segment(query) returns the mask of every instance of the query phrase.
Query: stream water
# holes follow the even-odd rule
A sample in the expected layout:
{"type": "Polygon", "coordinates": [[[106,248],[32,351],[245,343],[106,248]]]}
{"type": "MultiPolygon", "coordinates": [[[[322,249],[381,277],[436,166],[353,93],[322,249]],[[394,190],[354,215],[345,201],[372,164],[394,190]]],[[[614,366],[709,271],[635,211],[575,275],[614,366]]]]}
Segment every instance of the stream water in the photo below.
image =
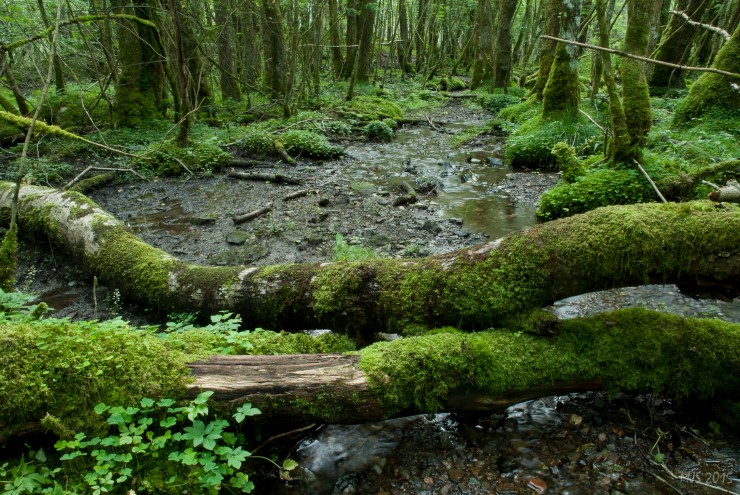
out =
{"type": "MultiPolygon", "coordinates": [[[[300,177],[317,194],[288,204],[281,197],[298,188],[236,181],[218,177],[184,182],[169,180],[105,189],[92,195],[106,209],[130,223],[135,232],[147,241],[192,262],[260,264],[327,260],[331,257],[334,234],[341,233],[353,242],[369,244],[386,256],[422,255],[449,250],[499,237],[534,224],[536,199],[558,179],[555,175],[514,171],[503,164],[503,140],[489,136],[459,147],[451,146],[450,136],[422,125],[400,130],[391,144],[355,143],[347,148],[349,159],[279,171],[300,177]],[[437,190],[414,205],[393,207],[391,202],[404,180],[415,187],[437,190]],[[230,216],[262,207],[267,202],[274,204],[271,214],[236,229],[230,216]],[[244,238],[240,245],[232,241],[235,230],[244,238]]],[[[678,412],[673,403],[649,397],[608,398],[600,392],[544,398],[519,404],[500,414],[474,418],[448,415],[418,416],[371,424],[326,426],[297,442],[289,455],[302,463],[295,481],[264,484],[264,493],[318,494],[496,494],[543,493],[582,494],[719,493],[740,493],[740,443],[730,435],[714,436],[707,421],[678,412]],[[672,472],[650,462],[657,450],[672,458],[672,472]]],[[[588,294],[558,302],[550,309],[563,319],[626,306],[640,306],[692,316],[717,317],[740,323],[740,302],[702,301],[683,296],[674,286],[648,286],[588,294]]],[[[488,116],[453,108],[438,125],[453,132],[484,122],[488,116]]],[[[79,297],[78,289],[64,285],[46,296],[58,308],[79,297]]]]}

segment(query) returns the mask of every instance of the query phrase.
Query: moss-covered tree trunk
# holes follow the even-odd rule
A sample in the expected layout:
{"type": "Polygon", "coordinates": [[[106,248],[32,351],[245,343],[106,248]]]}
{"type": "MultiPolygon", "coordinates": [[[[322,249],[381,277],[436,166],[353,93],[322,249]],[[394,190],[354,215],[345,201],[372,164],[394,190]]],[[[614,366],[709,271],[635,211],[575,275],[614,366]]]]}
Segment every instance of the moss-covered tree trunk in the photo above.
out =
{"type": "Polygon", "coordinates": [[[342,74],[342,79],[350,79],[353,73],[356,61],[360,34],[359,18],[361,10],[361,0],[348,0],[346,10],[346,24],[345,41],[346,49],[342,74]]]}
{"type": "MultiPolygon", "coordinates": [[[[438,256],[414,260],[395,259],[257,267],[207,267],[188,264],[139,240],[120,222],[80,194],[27,185],[20,193],[19,224],[23,231],[44,234],[76,256],[96,277],[118,288],[127,301],[136,301],[162,312],[177,311],[212,313],[226,309],[241,313],[247,326],[286,329],[326,328],[344,329],[370,339],[368,332],[404,330],[408,325],[454,325],[469,328],[487,328],[530,308],[539,307],[568,296],[611,287],[655,281],[688,284],[712,284],[734,298],[740,291],[740,246],[736,240],[740,225],[740,209],[718,209],[706,203],[693,204],[639,205],[596,209],[589,213],[543,224],[500,240],[438,256]]],[[[10,208],[13,184],[0,182],[0,208],[10,208]]]]}
{"type": "MultiPolygon", "coordinates": [[[[740,83],[740,79],[713,73],[704,73],[692,86],[688,95],[675,111],[673,122],[674,127],[689,124],[693,118],[697,118],[705,113],[715,111],[725,112],[740,117],[740,92],[737,87],[740,83]]],[[[738,25],[731,37],[719,51],[712,66],[736,74],[740,74],[740,25],[738,25]]]]}
{"type": "Polygon", "coordinates": [[[328,0],[329,22],[329,29],[331,49],[332,59],[332,67],[334,78],[339,78],[341,74],[343,62],[340,44],[339,25],[339,18],[338,13],[337,0],[328,0]]]}
{"type": "MultiPolygon", "coordinates": [[[[120,20],[118,32],[119,61],[121,72],[116,84],[115,118],[117,125],[126,127],[133,126],[145,127],[152,119],[161,118],[165,103],[166,57],[156,29],[143,23],[120,20]]],[[[128,0],[116,0],[111,4],[115,9],[124,13],[131,13],[141,19],[153,22],[157,25],[153,4],[148,0],[132,3],[128,0]]]]}
{"type": "Polygon", "coordinates": [[[369,79],[372,57],[373,36],[375,27],[375,23],[377,3],[372,0],[365,0],[362,2],[361,13],[359,20],[360,29],[359,36],[359,44],[357,56],[357,68],[356,81],[362,83],[367,83],[369,79]]]}
{"type": "MultiPolygon", "coordinates": [[[[578,71],[578,63],[577,46],[560,42],[556,48],[555,57],[551,67],[548,79],[543,92],[543,100],[542,115],[545,120],[566,119],[571,120],[577,118],[580,98],[580,85],[578,71]]],[[[581,1],[567,0],[562,2],[560,26],[560,36],[565,39],[576,40],[578,36],[578,28],[580,24],[581,1]]]]}
{"type": "MultiPolygon", "coordinates": [[[[652,123],[649,90],[645,74],[644,63],[630,58],[622,58],[621,63],[623,105],[627,126],[631,139],[631,143],[639,157],[639,150],[644,144],[645,139],[652,123]]],[[[628,53],[640,56],[646,56],[651,24],[655,20],[653,14],[653,0],[628,0],[627,4],[628,14],[627,28],[624,41],[624,50],[628,53]]]]}
{"type": "Polygon", "coordinates": [[[269,87],[271,96],[276,99],[281,99],[285,97],[287,90],[287,73],[288,69],[284,35],[283,16],[278,0],[266,0],[263,4],[265,45],[266,51],[265,63],[266,69],[267,86],[269,87]]]}
{"type": "MultiPolygon", "coordinates": [[[[557,42],[550,40],[541,40],[539,67],[537,81],[533,90],[539,102],[543,99],[543,93],[548,80],[554,59],[557,46],[557,42]]],[[[560,26],[561,10],[563,5],[561,0],[545,0],[545,26],[543,34],[555,37],[560,36],[560,26]]]]}
{"type": "Polygon", "coordinates": [[[558,322],[548,337],[509,328],[469,334],[448,329],[422,336],[374,344],[352,355],[332,354],[258,356],[217,356],[187,365],[191,342],[198,342],[198,331],[162,338],[135,329],[64,322],[0,322],[0,445],[14,435],[44,426],[68,432],[91,432],[108,426],[92,410],[98,402],[125,406],[138,404],[142,397],[176,399],[209,391],[220,409],[235,408],[248,401],[263,412],[256,420],[287,418],[294,421],[351,422],[371,421],[398,415],[444,411],[482,412],[502,409],[517,402],[541,396],[596,389],[634,393],[660,393],[679,400],[738,400],[740,389],[740,326],[710,319],[696,320],[631,308],[588,318],[558,322]]]}

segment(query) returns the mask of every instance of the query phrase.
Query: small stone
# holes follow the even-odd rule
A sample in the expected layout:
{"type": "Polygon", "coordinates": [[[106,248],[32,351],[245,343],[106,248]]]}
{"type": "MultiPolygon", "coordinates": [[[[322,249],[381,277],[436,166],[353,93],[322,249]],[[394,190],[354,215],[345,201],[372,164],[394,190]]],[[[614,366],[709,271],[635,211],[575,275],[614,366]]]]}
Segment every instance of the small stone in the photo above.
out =
{"type": "Polygon", "coordinates": [[[457,236],[462,238],[466,238],[470,237],[471,233],[466,231],[460,230],[455,230],[453,233],[457,236]]]}
{"type": "Polygon", "coordinates": [[[331,200],[328,198],[321,198],[317,201],[317,205],[321,207],[325,207],[330,205],[331,204],[331,200]]]}
{"type": "Polygon", "coordinates": [[[432,233],[437,234],[441,232],[443,230],[441,226],[436,222],[431,220],[426,220],[428,221],[425,221],[421,228],[426,231],[432,233]]]}
{"type": "Polygon", "coordinates": [[[211,225],[215,223],[217,219],[217,215],[200,215],[198,216],[188,217],[188,221],[190,224],[198,226],[211,225]]]}
{"type": "Polygon", "coordinates": [[[469,163],[473,164],[477,164],[481,163],[481,160],[476,158],[470,158],[469,161],[469,163]]]}
{"type": "Polygon", "coordinates": [[[464,470],[460,469],[452,468],[454,469],[449,469],[447,472],[449,479],[456,482],[461,480],[466,476],[466,472],[464,470]]]}
{"type": "Polygon", "coordinates": [[[486,160],[489,165],[494,166],[501,166],[503,165],[503,161],[501,158],[493,157],[487,157],[486,160]]]}
{"type": "Polygon", "coordinates": [[[544,481],[538,478],[530,478],[527,483],[527,487],[532,489],[537,493],[543,493],[547,490],[548,484],[544,481]]]}
{"type": "Polygon", "coordinates": [[[598,434],[598,439],[600,443],[604,443],[607,441],[608,437],[606,433],[602,432],[598,434]]]}
{"type": "Polygon", "coordinates": [[[572,425],[577,427],[581,425],[583,421],[583,417],[577,414],[574,413],[570,415],[569,419],[569,423],[572,425]]]}
{"type": "Polygon", "coordinates": [[[241,231],[232,231],[227,234],[226,238],[226,242],[230,244],[237,245],[244,245],[249,238],[249,234],[245,232],[241,231]]]}
{"type": "Polygon", "coordinates": [[[431,477],[425,477],[424,479],[424,483],[428,484],[432,484],[434,483],[434,479],[431,477]]]}
{"type": "Polygon", "coordinates": [[[462,226],[464,222],[464,220],[463,218],[453,217],[448,219],[448,222],[455,225],[462,226]]]}

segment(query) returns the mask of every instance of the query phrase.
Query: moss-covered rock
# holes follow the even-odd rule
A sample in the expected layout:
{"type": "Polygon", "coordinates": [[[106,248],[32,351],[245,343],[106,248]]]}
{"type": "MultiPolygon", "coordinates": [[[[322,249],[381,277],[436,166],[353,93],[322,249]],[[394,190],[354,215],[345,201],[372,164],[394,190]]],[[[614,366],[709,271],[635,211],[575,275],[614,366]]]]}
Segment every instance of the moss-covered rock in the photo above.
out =
{"type": "Polygon", "coordinates": [[[388,118],[399,120],[404,116],[400,106],[392,100],[375,96],[359,96],[342,104],[338,109],[342,113],[347,116],[362,122],[381,120],[388,118]]]}

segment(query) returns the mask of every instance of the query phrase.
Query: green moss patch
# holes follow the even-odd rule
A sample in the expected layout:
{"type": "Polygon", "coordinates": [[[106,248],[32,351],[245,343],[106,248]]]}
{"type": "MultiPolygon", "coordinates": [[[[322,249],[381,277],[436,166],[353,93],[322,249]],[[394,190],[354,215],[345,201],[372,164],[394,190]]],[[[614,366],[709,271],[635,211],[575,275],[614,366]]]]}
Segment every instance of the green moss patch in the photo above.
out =
{"type": "Polygon", "coordinates": [[[666,393],[677,399],[737,396],[740,386],[740,374],[727,371],[740,369],[740,326],[714,320],[695,320],[637,309],[627,309],[590,318],[560,322],[560,335],[543,337],[504,330],[465,334],[447,332],[375,344],[361,351],[360,367],[368,374],[374,389],[389,414],[411,409],[432,412],[442,409],[450,391],[483,392],[494,396],[567,381],[596,381],[611,391],[666,393]]]}

